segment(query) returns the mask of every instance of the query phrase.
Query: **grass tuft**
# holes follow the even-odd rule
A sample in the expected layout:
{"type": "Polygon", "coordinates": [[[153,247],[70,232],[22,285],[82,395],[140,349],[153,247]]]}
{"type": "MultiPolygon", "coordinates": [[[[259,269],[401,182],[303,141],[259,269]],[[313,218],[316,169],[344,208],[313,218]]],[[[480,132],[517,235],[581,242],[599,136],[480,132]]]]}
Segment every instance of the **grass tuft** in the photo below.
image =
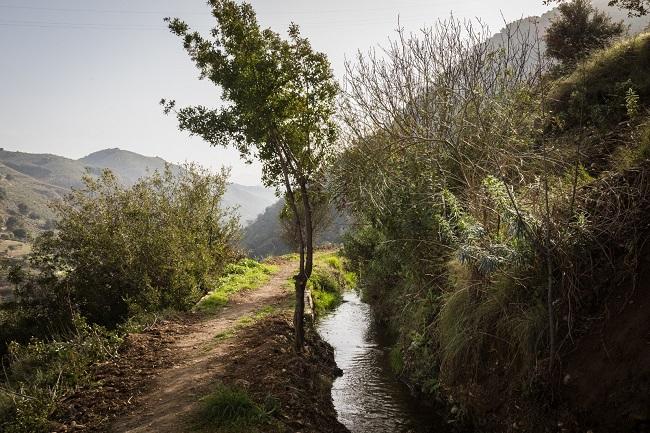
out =
{"type": "Polygon", "coordinates": [[[256,427],[266,423],[269,417],[268,413],[262,407],[255,403],[245,391],[238,388],[228,387],[224,385],[219,385],[215,391],[201,400],[201,407],[196,416],[196,425],[199,430],[215,432],[246,432],[257,431],[256,427]]]}
{"type": "MultiPolygon", "coordinates": [[[[537,296],[533,296],[512,278],[503,276],[488,283],[479,285],[463,284],[464,278],[456,276],[454,290],[443,295],[440,313],[437,319],[437,336],[440,346],[441,373],[452,383],[486,370],[489,364],[507,365],[514,377],[523,377],[534,364],[540,350],[540,345],[546,334],[546,308],[537,296]]],[[[535,282],[528,281],[533,287],[535,282]]]]}

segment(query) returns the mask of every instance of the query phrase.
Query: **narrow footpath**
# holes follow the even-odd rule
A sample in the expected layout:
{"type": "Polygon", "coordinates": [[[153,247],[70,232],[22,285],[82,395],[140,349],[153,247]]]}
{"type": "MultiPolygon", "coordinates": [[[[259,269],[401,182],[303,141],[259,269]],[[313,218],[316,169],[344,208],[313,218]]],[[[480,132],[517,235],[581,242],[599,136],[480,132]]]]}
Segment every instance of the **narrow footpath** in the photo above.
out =
{"type": "Polygon", "coordinates": [[[268,283],[259,289],[242,292],[229,301],[228,305],[215,315],[187,326],[181,334],[175,336],[174,340],[169,347],[177,361],[171,366],[159,371],[154,382],[134,403],[134,408],[130,413],[114,422],[111,430],[116,433],[129,432],[136,433],[155,432],[160,433],[185,431],[186,416],[195,408],[201,396],[208,394],[217,377],[223,374],[227,361],[225,357],[238,343],[238,339],[224,339],[220,341],[214,338],[231,330],[242,317],[254,314],[265,308],[285,306],[290,300],[291,293],[287,288],[287,280],[295,270],[295,263],[291,261],[279,262],[279,270],[268,283]]]}

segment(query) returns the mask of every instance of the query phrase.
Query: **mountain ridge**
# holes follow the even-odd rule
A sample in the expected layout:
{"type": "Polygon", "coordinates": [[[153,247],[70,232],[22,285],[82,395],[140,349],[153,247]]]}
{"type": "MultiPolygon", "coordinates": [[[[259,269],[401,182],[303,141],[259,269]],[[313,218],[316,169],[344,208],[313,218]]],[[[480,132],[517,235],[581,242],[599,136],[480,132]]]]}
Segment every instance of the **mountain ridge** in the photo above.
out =
{"type": "MultiPolygon", "coordinates": [[[[79,159],[68,158],[51,153],[38,154],[0,149],[0,215],[5,223],[10,216],[24,220],[25,226],[29,231],[37,231],[55,217],[47,204],[61,197],[72,188],[78,188],[83,185],[81,179],[84,174],[99,175],[103,169],[110,169],[124,185],[129,186],[156,170],[160,171],[168,164],[163,158],[147,156],[116,147],[93,152],[79,159]]],[[[223,201],[225,206],[237,208],[243,226],[254,219],[276,200],[274,192],[261,186],[250,186],[229,182],[223,201]]],[[[173,170],[180,170],[180,165],[168,163],[173,170]]]]}

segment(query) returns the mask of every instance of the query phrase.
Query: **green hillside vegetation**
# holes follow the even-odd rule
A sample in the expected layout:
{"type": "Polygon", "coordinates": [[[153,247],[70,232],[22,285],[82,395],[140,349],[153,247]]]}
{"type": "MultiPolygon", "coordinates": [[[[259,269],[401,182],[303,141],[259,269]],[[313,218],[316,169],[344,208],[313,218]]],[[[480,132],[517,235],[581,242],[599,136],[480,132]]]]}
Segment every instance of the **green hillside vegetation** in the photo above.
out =
{"type": "Polygon", "coordinates": [[[642,347],[647,326],[633,331],[643,314],[647,247],[649,207],[647,182],[650,109],[650,34],[644,33],[594,53],[567,75],[556,79],[534,72],[522,73],[534,59],[535,48],[518,46],[508,50],[482,51],[480,37],[466,43],[449,36],[464,26],[444,21],[422,36],[400,35],[382,58],[360,55],[348,78],[347,112],[353,130],[360,131],[339,158],[337,187],[360,225],[345,238],[345,253],[358,273],[364,294],[396,340],[391,358],[399,374],[432,399],[452,399],[457,416],[475,422],[487,431],[543,431],[559,424],[630,432],[640,419],[647,419],[649,375],[642,347]],[[631,342],[624,353],[606,355],[586,342],[599,340],[615,346],[623,337],[631,342]],[[419,49],[438,53],[433,76],[422,75],[419,49]],[[608,322],[606,311],[623,311],[625,299],[638,299],[622,313],[613,313],[607,335],[599,334],[608,322]],[[445,53],[456,53],[453,61],[468,67],[446,68],[445,53]],[[614,371],[627,371],[625,379],[602,379],[614,371]],[[618,409],[604,403],[616,392],[618,409]],[[463,92],[452,85],[463,81],[463,92]]]}

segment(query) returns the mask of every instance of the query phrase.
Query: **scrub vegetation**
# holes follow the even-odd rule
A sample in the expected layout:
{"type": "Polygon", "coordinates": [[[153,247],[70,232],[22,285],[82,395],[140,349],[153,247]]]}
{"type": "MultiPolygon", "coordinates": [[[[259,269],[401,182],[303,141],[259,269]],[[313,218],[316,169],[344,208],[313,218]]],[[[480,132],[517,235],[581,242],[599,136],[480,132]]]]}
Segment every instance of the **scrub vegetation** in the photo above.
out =
{"type": "MultiPolygon", "coordinates": [[[[591,8],[586,0],[563,2],[545,37],[512,25],[494,37],[481,22],[448,18],[411,35],[401,28],[385,47],[360,54],[346,64],[344,83],[338,84],[328,61],[292,23],[285,36],[260,27],[251,4],[227,0],[208,1],[216,27],[205,37],[177,18],[165,20],[204,78],[216,85],[222,98],[214,109],[201,106],[177,108],[174,101],[162,100],[163,112],[175,114],[181,128],[215,146],[234,146],[244,160],[260,159],[264,183],[282,195],[278,221],[260,223],[283,233],[249,237],[265,251],[292,248],[298,253],[260,263],[244,257],[238,246],[241,228],[231,209],[222,206],[228,172],[213,173],[191,164],[174,173],[169,167],[124,187],[109,170],[84,177],[83,184],[51,207],[58,221],[36,238],[22,261],[11,261],[2,272],[16,293],[15,303],[0,306],[0,351],[4,373],[0,379],[0,431],[11,433],[67,431],[58,421],[87,416],[83,409],[70,416],[66,401],[81,405],[89,391],[101,389],[96,419],[106,420],[107,400],[131,409],[130,378],[147,385],[159,372],[158,356],[166,362],[162,377],[174,381],[174,396],[160,383],[140,399],[139,425],[157,425],[179,432],[178,419],[169,420],[169,406],[191,413],[196,431],[238,432],[275,431],[344,432],[332,405],[331,386],[337,373],[332,350],[304,322],[304,293],[309,289],[318,315],[337,307],[345,290],[359,289],[393,342],[387,362],[421,399],[449,410],[449,423],[483,432],[642,432],[650,422],[650,353],[648,347],[650,300],[650,175],[650,32],[624,37],[623,26],[591,8]],[[314,249],[318,236],[337,215],[351,224],[340,251],[314,249]],[[295,288],[294,304],[287,297],[286,284],[295,288]],[[173,323],[161,319],[178,313],[183,319],[173,323]],[[140,373],[142,360],[147,361],[149,378],[140,373]],[[279,309],[292,304],[292,318],[279,309]],[[223,308],[235,294],[239,301],[223,308]]],[[[29,240],[25,218],[37,221],[40,214],[21,201],[8,223],[14,237],[29,240]]],[[[647,0],[612,0],[636,14],[646,13],[647,0]]]]}
{"type": "Polygon", "coordinates": [[[562,425],[569,430],[632,431],[647,415],[649,381],[642,341],[648,327],[627,333],[646,308],[625,306],[623,298],[645,305],[639,290],[645,290],[648,225],[648,151],[650,35],[646,33],[614,41],[619,28],[601,16],[573,12],[586,6],[583,0],[564,3],[552,36],[558,48],[575,36],[561,33],[581,29],[580,38],[592,39],[570,60],[558,66],[542,55],[537,37],[509,28],[496,43],[481,25],[451,18],[417,34],[400,33],[380,52],[361,53],[348,66],[342,111],[349,137],[333,171],[339,198],[359,224],[344,240],[344,253],[357,273],[365,297],[372,303],[379,319],[396,339],[389,360],[398,373],[432,401],[449,401],[453,415],[489,431],[542,431],[562,425]],[[623,335],[636,345],[624,355],[606,358],[586,347],[586,342],[600,338],[614,348],[623,335]],[[625,384],[601,379],[612,371],[627,371],[625,384]],[[613,392],[621,398],[619,410],[603,404],[613,392]]]}

